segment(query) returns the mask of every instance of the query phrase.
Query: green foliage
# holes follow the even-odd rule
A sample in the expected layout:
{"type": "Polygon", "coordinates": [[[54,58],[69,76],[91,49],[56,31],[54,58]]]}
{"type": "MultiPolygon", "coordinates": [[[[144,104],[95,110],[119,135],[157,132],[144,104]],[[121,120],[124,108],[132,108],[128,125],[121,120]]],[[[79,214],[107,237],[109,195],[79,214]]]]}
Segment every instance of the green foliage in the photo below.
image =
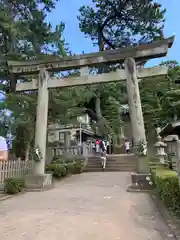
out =
{"type": "Polygon", "coordinates": [[[70,160],[71,159],[64,159],[60,158],[62,159],[54,159],[54,161],[50,164],[46,165],[45,169],[47,173],[48,172],[52,173],[54,178],[57,179],[59,179],[69,174],[79,174],[83,171],[84,165],[84,161],[79,158],[75,158],[70,160]]]}
{"type": "Polygon", "coordinates": [[[25,180],[22,178],[7,178],[6,180],[5,178],[4,187],[4,192],[8,194],[16,194],[22,191],[25,187],[25,180]]]}
{"type": "MultiPolygon", "coordinates": [[[[161,5],[155,1],[149,0],[148,1],[118,0],[111,1],[107,0],[92,0],[93,3],[90,7],[89,5],[80,7],[78,17],[80,30],[85,34],[85,36],[91,39],[95,45],[98,45],[99,51],[103,51],[107,49],[115,49],[115,48],[131,46],[141,43],[153,41],[163,37],[164,17],[165,10],[161,8],[161,5]]],[[[97,123],[95,127],[98,127],[97,135],[103,135],[114,134],[119,135],[120,126],[124,124],[120,116],[120,109],[122,104],[127,104],[127,95],[126,91],[120,91],[126,87],[121,83],[110,83],[108,84],[103,84],[96,86],[90,86],[91,90],[96,100],[100,100],[99,107],[96,103],[94,110],[97,117],[97,123]]],[[[102,65],[101,68],[95,70],[99,73],[104,72],[108,72],[117,68],[123,68],[122,64],[118,64],[115,66],[102,65]]]]}
{"type": "Polygon", "coordinates": [[[75,161],[73,173],[75,174],[79,174],[82,173],[84,165],[84,161],[83,161],[79,159],[75,160],[75,161]]]}
{"type": "MultiPolygon", "coordinates": [[[[33,147],[34,145],[37,96],[37,92],[30,92],[14,93],[17,80],[20,82],[26,82],[31,81],[32,78],[36,78],[39,76],[20,76],[19,79],[12,79],[12,76],[7,75],[7,70],[6,60],[42,59],[54,56],[65,56],[68,52],[63,36],[63,32],[65,27],[64,23],[60,21],[53,31],[51,24],[47,22],[47,13],[53,10],[57,1],[51,0],[46,1],[44,0],[31,0],[27,1],[25,0],[8,1],[3,0],[0,4],[0,16],[1,22],[0,33],[0,53],[1,61],[0,74],[1,78],[0,83],[0,91],[5,94],[5,101],[0,106],[0,110],[7,109],[11,111],[11,116],[12,122],[8,124],[14,137],[13,143],[13,150],[18,158],[19,157],[24,158],[26,149],[33,147]]],[[[55,121],[63,116],[62,121],[69,106],[72,106],[72,101],[68,102],[70,104],[63,107],[63,100],[61,105],[57,106],[62,99],[58,99],[60,94],[63,98],[61,91],[52,90],[50,91],[49,112],[49,121],[55,121]],[[52,105],[54,110],[52,114],[50,110],[52,105]],[[64,113],[61,109],[65,109],[64,113]],[[58,102],[57,105],[53,103],[58,102]]],[[[3,121],[0,127],[2,131],[4,125],[3,121]]]]}
{"type": "Polygon", "coordinates": [[[93,0],[93,6],[83,6],[79,9],[80,13],[78,17],[79,21],[79,25],[82,32],[84,32],[86,36],[91,38],[95,44],[99,44],[101,40],[105,46],[105,48],[111,48],[124,47],[157,39],[161,38],[163,36],[164,18],[165,9],[162,9],[160,4],[155,1],[149,0],[145,1],[141,0],[140,1],[128,0],[116,0],[112,1],[106,0],[93,0]]]}
{"type": "Polygon", "coordinates": [[[156,189],[157,192],[160,198],[164,203],[168,209],[176,213],[180,213],[180,190],[177,173],[173,171],[169,170],[165,168],[154,168],[152,171],[153,181],[155,185],[156,189]]]}
{"type": "Polygon", "coordinates": [[[6,138],[9,133],[11,133],[12,129],[13,131],[12,126],[12,120],[10,116],[8,116],[6,111],[4,110],[3,112],[3,109],[0,113],[0,136],[2,136],[6,138]]]}
{"type": "Polygon", "coordinates": [[[66,176],[66,168],[64,164],[54,164],[56,163],[52,164],[46,165],[46,170],[47,172],[51,172],[52,173],[54,178],[57,179],[59,179],[65,176],[66,176]]]}
{"type": "Polygon", "coordinates": [[[51,163],[54,164],[55,163],[60,164],[64,164],[65,162],[65,161],[61,156],[61,158],[58,156],[54,156],[51,163]]]}
{"type": "Polygon", "coordinates": [[[147,147],[143,140],[139,141],[139,143],[137,145],[135,150],[137,155],[142,156],[146,155],[147,149],[147,147]]]}
{"type": "Polygon", "coordinates": [[[40,162],[42,159],[42,154],[38,146],[34,146],[36,147],[32,148],[31,154],[32,158],[35,162],[40,162]]]}
{"type": "Polygon", "coordinates": [[[75,165],[75,162],[70,162],[65,164],[67,174],[73,174],[75,165]]]}
{"type": "Polygon", "coordinates": [[[179,103],[180,95],[180,86],[174,83],[175,80],[180,78],[180,64],[175,61],[168,61],[161,63],[161,67],[162,66],[168,67],[168,77],[158,77],[142,81],[139,83],[140,89],[141,99],[144,116],[146,124],[151,125],[159,125],[161,126],[165,124],[170,121],[172,121],[176,118],[180,118],[180,101],[179,103]]]}

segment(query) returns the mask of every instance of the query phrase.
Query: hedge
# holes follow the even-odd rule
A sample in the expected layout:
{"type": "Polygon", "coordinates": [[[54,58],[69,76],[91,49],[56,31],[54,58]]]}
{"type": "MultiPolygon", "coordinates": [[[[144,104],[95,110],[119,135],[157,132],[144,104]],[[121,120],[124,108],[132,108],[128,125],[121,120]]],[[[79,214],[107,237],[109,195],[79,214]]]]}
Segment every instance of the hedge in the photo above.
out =
{"type": "Polygon", "coordinates": [[[54,163],[53,163],[46,165],[46,172],[48,172],[52,173],[52,174],[55,179],[59,179],[67,175],[72,174],[79,174],[83,171],[84,165],[84,161],[79,159],[77,159],[72,162],[64,163],[63,164],[58,162],[54,163]]]}
{"type": "Polygon", "coordinates": [[[155,186],[157,194],[158,194],[160,198],[164,203],[167,208],[172,211],[178,213],[180,213],[180,190],[177,173],[176,172],[164,167],[165,168],[159,168],[161,167],[156,168],[152,167],[154,168],[151,168],[153,182],[155,186]]]}

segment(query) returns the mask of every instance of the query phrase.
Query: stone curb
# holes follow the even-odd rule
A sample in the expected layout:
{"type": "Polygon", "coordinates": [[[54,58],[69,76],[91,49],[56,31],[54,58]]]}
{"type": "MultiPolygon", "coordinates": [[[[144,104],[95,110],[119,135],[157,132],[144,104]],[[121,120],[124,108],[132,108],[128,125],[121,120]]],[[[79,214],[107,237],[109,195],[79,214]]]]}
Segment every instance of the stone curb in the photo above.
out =
{"type": "Polygon", "coordinates": [[[179,240],[180,238],[180,220],[175,216],[171,215],[167,209],[164,205],[164,203],[160,200],[158,198],[154,193],[150,193],[152,194],[149,194],[157,209],[160,213],[162,217],[166,223],[175,239],[179,240]]]}
{"type": "Polygon", "coordinates": [[[6,195],[2,197],[0,197],[0,202],[11,198],[20,196],[25,194],[24,190],[23,192],[17,193],[19,194],[6,195]]]}
{"type": "Polygon", "coordinates": [[[146,190],[144,189],[145,190],[141,189],[136,188],[138,189],[132,188],[130,187],[132,186],[128,187],[126,191],[129,192],[142,193],[150,193],[153,191],[151,190],[146,190]]]}
{"type": "Polygon", "coordinates": [[[30,189],[26,188],[23,190],[26,192],[42,192],[50,190],[54,188],[54,184],[52,183],[50,186],[42,188],[28,188],[30,189]]]}

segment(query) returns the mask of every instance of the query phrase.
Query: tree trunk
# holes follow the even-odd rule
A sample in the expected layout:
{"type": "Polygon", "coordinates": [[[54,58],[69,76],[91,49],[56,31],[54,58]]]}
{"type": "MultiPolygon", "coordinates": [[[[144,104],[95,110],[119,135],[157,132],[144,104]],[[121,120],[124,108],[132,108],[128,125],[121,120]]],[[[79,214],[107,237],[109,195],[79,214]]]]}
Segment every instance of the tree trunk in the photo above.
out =
{"type": "Polygon", "coordinates": [[[69,148],[70,150],[70,136],[68,131],[67,130],[64,134],[64,141],[65,155],[68,156],[70,155],[69,148]]]}
{"type": "Polygon", "coordinates": [[[120,145],[121,145],[121,134],[118,134],[117,137],[117,144],[120,145]]]}
{"type": "Polygon", "coordinates": [[[177,121],[177,116],[176,113],[173,117],[173,121],[177,121]]]}
{"type": "Polygon", "coordinates": [[[117,134],[117,144],[120,145],[122,144],[122,140],[123,140],[125,136],[124,135],[124,126],[121,126],[119,130],[120,130],[117,134]]]}
{"type": "Polygon", "coordinates": [[[25,161],[28,161],[29,160],[30,146],[30,142],[29,144],[28,142],[27,147],[25,151],[25,161]]]}
{"type": "MultiPolygon", "coordinates": [[[[95,105],[95,109],[98,120],[99,122],[102,118],[101,105],[100,93],[98,93],[96,99],[95,105]]],[[[104,45],[101,32],[98,32],[98,43],[99,51],[104,51],[104,45]]],[[[100,68],[98,72],[101,73],[102,73],[103,69],[100,68]]]]}
{"type": "Polygon", "coordinates": [[[101,105],[101,103],[100,96],[97,96],[96,99],[95,105],[95,109],[98,121],[100,121],[102,118],[101,105]]]}

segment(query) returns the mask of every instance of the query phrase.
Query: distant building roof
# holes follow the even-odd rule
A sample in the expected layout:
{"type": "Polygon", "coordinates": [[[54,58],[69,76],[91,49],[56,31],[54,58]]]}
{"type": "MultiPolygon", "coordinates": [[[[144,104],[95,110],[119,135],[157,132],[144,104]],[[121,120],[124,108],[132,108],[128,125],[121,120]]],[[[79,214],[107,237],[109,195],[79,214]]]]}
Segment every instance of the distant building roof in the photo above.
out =
{"type": "Polygon", "coordinates": [[[176,135],[180,136],[180,119],[179,121],[171,122],[166,125],[161,131],[159,134],[161,135],[159,136],[165,137],[169,135],[176,135]]]}

